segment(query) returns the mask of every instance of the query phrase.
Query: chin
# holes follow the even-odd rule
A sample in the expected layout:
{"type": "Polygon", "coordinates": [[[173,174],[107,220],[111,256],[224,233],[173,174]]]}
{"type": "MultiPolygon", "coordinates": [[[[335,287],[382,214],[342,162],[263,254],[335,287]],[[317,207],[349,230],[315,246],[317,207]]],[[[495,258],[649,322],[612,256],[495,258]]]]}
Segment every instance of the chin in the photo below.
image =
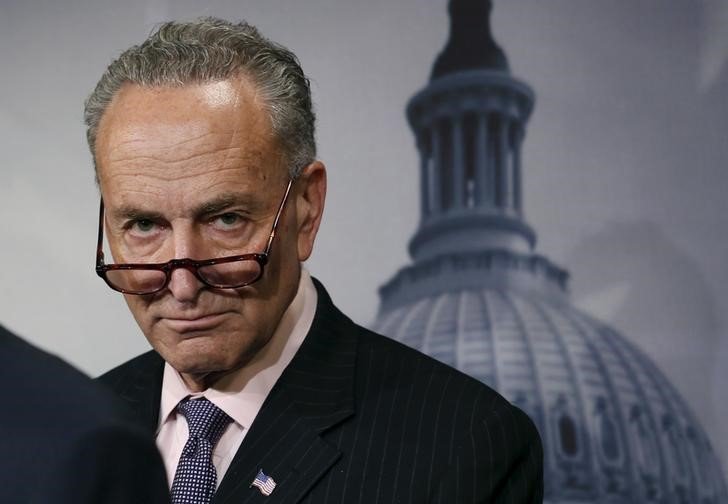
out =
{"type": "Polygon", "coordinates": [[[241,345],[239,341],[234,345],[226,345],[225,337],[219,334],[209,336],[204,334],[190,338],[177,338],[174,344],[170,346],[162,345],[153,345],[159,354],[175,369],[182,374],[203,375],[214,373],[225,373],[239,368],[249,360],[249,356],[254,355],[259,347],[255,345],[241,345]]]}
{"type": "Polygon", "coordinates": [[[191,374],[202,374],[224,370],[229,364],[230,356],[220,349],[218,344],[212,336],[200,335],[193,337],[186,337],[174,336],[170,338],[150,339],[152,346],[162,357],[168,363],[180,373],[191,374]]]}
{"type": "Polygon", "coordinates": [[[194,375],[205,375],[213,373],[225,373],[236,370],[245,365],[265,344],[270,339],[237,324],[224,324],[211,330],[197,331],[192,331],[181,333],[161,324],[150,328],[147,338],[152,346],[162,358],[181,374],[194,375]]]}

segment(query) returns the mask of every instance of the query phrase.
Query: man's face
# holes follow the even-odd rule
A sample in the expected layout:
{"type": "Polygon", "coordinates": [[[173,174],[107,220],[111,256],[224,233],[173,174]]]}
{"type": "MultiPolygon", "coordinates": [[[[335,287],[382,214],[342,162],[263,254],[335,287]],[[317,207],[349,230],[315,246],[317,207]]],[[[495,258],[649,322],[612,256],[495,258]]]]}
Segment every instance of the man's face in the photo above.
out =
{"type": "MultiPolygon", "coordinates": [[[[277,210],[288,181],[288,167],[273,134],[269,118],[255,87],[244,77],[225,81],[181,87],[143,87],[128,84],[118,92],[100,122],[95,152],[100,186],[106,209],[106,233],[115,263],[164,262],[174,258],[203,259],[263,251],[277,210]]],[[[272,253],[262,278],[251,286],[233,290],[217,290],[206,287],[187,268],[174,269],[167,289],[152,295],[126,297],[127,304],[151,345],[192,385],[202,388],[210,379],[242,366],[268,341],[295,294],[300,274],[300,263],[310,254],[322,211],[325,192],[325,170],[319,162],[309,165],[294,183],[272,247],[272,253]]]]}

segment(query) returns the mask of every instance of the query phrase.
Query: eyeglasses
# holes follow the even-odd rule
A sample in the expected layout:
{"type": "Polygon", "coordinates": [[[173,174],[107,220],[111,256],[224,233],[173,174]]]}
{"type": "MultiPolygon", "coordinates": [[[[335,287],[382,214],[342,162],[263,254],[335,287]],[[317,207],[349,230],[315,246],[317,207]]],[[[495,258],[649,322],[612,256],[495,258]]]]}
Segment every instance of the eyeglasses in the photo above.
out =
{"type": "Polygon", "coordinates": [[[264,252],[229,256],[199,261],[187,258],[171,260],[165,263],[133,263],[105,264],[103,248],[104,214],[104,205],[102,197],[100,204],[98,238],[95,271],[111,288],[124,294],[143,295],[157,293],[168,286],[173,270],[183,267],[193,273],[198,280],[207,286],[218,289],[232,289],[239,288],[252,284],[261,278],[268,260],[278,224],[294,180],[290,179],[276,214],[264,252]]]}

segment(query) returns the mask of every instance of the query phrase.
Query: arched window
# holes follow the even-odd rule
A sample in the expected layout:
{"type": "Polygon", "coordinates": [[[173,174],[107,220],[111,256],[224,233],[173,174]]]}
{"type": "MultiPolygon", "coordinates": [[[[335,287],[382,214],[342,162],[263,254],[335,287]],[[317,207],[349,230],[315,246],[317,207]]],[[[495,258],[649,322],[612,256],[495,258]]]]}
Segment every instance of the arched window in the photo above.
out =
{"type": "Polygon", "coordinates": [[[554,403],[550,408],[549,417],[549,421],[553,427],[554,434],[556,438],[555,443],[556,443],[555,450],[562,458],[566,459],[571,463],[581,455],[580,450],[582,452],[579,428],[574,417],[574,412],[569,400],[565,394],[559,394],[554,403]]]}
{"type": "Polygon", "coordinates": [[[558,422],[558,428],[560,437],[561,447],[564,454],[570,457],[574,457],[578,452],[578,443],[576,427],[572,418],[566,412],[560,415],[558,422]]]}

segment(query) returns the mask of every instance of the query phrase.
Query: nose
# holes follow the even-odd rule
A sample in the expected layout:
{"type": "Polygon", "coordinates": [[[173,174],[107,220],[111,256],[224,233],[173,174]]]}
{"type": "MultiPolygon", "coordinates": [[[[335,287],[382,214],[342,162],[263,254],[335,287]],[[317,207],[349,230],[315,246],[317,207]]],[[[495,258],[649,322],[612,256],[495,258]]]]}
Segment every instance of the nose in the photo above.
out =
{"type": "Polygon", "coordinates": [[[185,303],[189,303],[195,301],[200,291],[204,286],[189,269],[180,266],[171,272],[168,289],[174,298],[178,301],[185,303]]]}
{"type": "MultiPolygon", "coordinates": [[[[187,303],[195,301],[201,289],[204,289],[204,284],[200,282],[193,272],[184,267],[179,267],[171,271],[168,289],[174,298],[181,302],[187,303]]],[[[198,254],[204,253],[199,245],[201,241],[193,232],[186,230],[178,230],[174,235],[174,259],[181,259],[187,258],[194,259],[201,259],[204,258],[198,254]]]]}

